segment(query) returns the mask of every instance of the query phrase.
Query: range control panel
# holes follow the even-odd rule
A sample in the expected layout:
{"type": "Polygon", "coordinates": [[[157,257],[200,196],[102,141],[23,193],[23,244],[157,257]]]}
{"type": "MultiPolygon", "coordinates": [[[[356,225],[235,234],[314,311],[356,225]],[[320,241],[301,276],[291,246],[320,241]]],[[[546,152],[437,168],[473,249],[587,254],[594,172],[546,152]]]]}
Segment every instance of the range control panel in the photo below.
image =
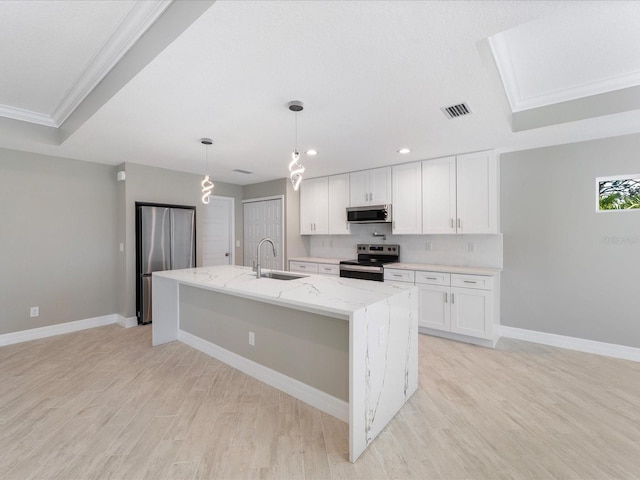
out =
{"type": "Polygon", "coordinates": [[[397,244],[357,244],[357,252],[360,256],[360,254],[376,255],[391,256],[399,257],[400,246],[397,244]]]}

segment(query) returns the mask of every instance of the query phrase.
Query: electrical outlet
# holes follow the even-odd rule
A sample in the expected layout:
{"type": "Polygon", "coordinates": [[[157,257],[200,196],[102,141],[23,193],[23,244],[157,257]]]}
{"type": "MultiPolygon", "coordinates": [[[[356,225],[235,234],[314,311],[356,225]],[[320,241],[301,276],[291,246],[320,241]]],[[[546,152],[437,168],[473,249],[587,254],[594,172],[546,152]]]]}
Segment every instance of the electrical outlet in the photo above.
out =
{"type": "Polygon", "coordinates": [[[476,250],[476,244],[473,242],[469,242],[468,245],[468,252],[475,252],[476,250]]]}
{"type": "Polygon", "coordinates": [[[425,250],[427,251],[431,251],[432,249],[432,245],[431,241],[426,241],[425,244],[425,250]]]}
{"type": "Polygon", "coordinates": [[[255,336],[254,332],[249,331],[249,343],[251,346],[255,346],[255,336]]]}
{"type": "Polygon", "coordinates": [[[39,315],[39,307],[37,306],[35,307],[31,307],[30,310],[30,317],[38,317],[39,315]]]}
{"type": "Polygon", "coordinates": [[[124,243],[120,243],[119,246],[119,250],[120,252],[124,252],[124,243]]]}
{"type": "Polygon", "coordinates": [[[240,241],[238,240],[236,240],[236,247],[240,247],[240,241]]]}

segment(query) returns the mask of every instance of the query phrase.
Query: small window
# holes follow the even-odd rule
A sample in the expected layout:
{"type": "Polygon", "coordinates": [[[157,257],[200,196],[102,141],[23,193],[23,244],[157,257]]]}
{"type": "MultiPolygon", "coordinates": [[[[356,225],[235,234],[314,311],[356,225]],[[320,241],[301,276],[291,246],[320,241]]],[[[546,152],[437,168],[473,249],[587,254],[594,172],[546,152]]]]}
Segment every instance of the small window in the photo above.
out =
{"type": "Polygon", "coordinates": [[[625,175],[596,178],[596,188],[597,192],[596,211],[602,212],[607,211],[626,211],[640,209],[640,174],[634,175],[625,175]]]}

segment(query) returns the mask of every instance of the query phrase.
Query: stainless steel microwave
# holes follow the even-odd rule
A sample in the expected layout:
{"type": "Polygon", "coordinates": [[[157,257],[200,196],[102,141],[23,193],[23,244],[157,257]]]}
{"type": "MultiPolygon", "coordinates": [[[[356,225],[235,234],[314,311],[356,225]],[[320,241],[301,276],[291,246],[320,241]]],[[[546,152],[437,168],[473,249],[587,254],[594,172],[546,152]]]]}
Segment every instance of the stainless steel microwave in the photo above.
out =
{"type": "Polygon", "coordinates": [[[347,213],[347,221],[350,223],[391,223],[391,204],[385,205],[378,205],[354,207],[347,207],[346,211],[347,213]]]}

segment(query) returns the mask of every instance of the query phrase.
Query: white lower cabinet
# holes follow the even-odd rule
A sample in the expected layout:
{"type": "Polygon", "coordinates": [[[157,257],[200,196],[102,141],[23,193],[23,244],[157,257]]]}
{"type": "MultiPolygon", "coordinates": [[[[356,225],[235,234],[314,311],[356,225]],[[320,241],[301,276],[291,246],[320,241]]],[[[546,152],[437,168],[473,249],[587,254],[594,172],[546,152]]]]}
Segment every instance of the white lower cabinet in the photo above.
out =
{"type": "Polygon", "coordinates": [[[434,331],[447,332],[477,339],[493,340],[493,327],[495,315],[495,307],[494,276],[457,274],[443,272],[415,271],[400,269],[385,269],[385,281],[390,280],[412,283],[414,278],[419,291],[419,316],[418,323],[424,333],[429,333],[427,329],[434,331]]]}
{"type": "Polygon", "coordinates": [[[316,263],[297,261],[289,261],[289,270],[292,272],[304,273],[317,274],[318,272],[318,264],[316,263]]]}
{"type": "Polygon", "coordinates": [[[450,287],[446,286],[428,285],[419,285],[419,326],[446,331],[450,331],[451,327],[451,313],[448,300],[448,296],[450,296],[450,287]]]}
{"type": "Polygon", "coordinates": [[[492,338],[493,332],[492,326],[493,320],[493,292],[488,290],[483,290],[471,288],[465,288],[451,287],[451,323],[450,321],[451,332],[481,338],[488,339],[492,338]]]}
{"type": "Polygon", "coordinates": [[[339,264],[330,264],[310,262],[299,261],[289,260],[289,271],[293,272],[326,275],[339,275],[339,264]]]}
{"type": "Polygon", "coordinates": [[[318,273],[322,275],[339,275],[339,265],[335,264],[324,264],[320,263],[319,265],[318,263],[318,273]]]}

